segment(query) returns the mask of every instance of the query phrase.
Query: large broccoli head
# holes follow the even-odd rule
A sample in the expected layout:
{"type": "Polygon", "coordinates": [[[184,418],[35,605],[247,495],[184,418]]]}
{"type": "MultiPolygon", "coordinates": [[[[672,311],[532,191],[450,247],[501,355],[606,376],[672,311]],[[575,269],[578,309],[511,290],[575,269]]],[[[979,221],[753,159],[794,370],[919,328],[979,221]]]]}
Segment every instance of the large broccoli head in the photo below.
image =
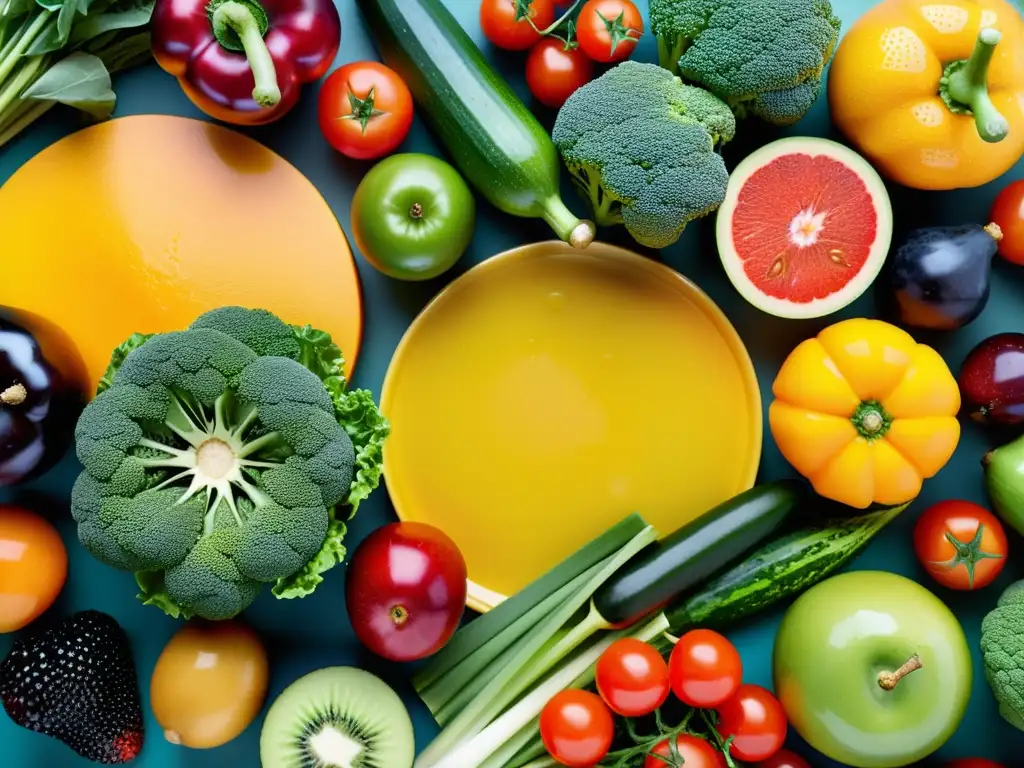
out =
{"type": "Polygon", "coordinates": [[[703,85],[728,103],[740,117],[751,114],[778,125],[790,125],[802,118],[815,102],[820,91],[823,71],[831,59],[838,43],[841,22],[834,14],[830,0],[650,0],[651,29],[657,38],[661,65],[688,80],[703,85]]]}
{"type": "Polygon", "coordinates": [[[982,624],[981,647],[987,680],[999,705],[999,710],[1004,719],[1020,730],[1024,730],[1024,581],[1018,581],[1007,589],[999,599],[997,607],[986,616],[982,624]]]}
{"type": "Polygon", "coordinates": [[[269,313],[228,307],[203,316],[188,330],[132,339],[104,380],[103,390],[85,409],[76,428],[76,448],[84,469],[73,489],[72,509],[83,545],[103,563],[137,573],[146,598],[171,613],[222,619],[236,615],[254,600],[262,583],[275,582],[275,594],[286,597],[306,595],[323,579],[319,575],[342,557],[344,526],[333,514],[337,505],[358,503],[379,481],[379,450],[388,426],[364,393],[346,393],[340,368],[323,378],[312,371],[325,359],[340,355],[327,338],[319,353],[308,352],[309,329],[294,329],[269,313]],[[351,431],[339,410],[360,411],[351,431]]]}
{"type": "Polygon", "coordinates": [[[705,90],[683,84],[680,79],[656,65],[626,61],[576,91],[559,111],[553,131],[553,139],[580,190],[591,200],[596,223],[603,225],[623,224],[640,244],[654,248],[665,248],[678,240],[688,222],[718,209],[725,197],[729,174],[716,148],[734,138],[737,121],[728,106],[705,90]]]}

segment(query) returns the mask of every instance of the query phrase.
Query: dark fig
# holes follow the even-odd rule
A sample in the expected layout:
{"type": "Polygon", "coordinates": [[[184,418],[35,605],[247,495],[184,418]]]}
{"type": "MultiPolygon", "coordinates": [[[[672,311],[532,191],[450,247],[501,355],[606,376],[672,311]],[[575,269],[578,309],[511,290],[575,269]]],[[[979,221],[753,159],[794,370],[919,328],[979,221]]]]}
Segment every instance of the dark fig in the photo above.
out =
{"type": "Polygon", "coordinates": [[[978,422],[1008,425],[1024,423],[1024,333],[1003,333],[988,338],[975,347],[968,355],[962,368],[959,383],[965,409],[978,422]]]}
{"type": "Polygon", "coordinates": [[[1003,234],[995,223],[984,227],[972,224],[963,226],[928,228],[914,231],[894,254],[890,274],[891,300],[902,324],[917,328],[936,330],[953,330],[964,327],[980,315],[989,299],[991,266],[1003,234]]]}

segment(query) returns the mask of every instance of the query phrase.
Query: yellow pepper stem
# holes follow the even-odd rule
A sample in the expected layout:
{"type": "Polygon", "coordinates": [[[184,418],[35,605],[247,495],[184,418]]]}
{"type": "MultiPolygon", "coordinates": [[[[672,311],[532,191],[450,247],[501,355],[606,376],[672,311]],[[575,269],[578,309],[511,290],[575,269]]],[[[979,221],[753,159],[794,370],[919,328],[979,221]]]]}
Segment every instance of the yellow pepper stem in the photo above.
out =
{"type": "Polygon", "coordinates": [[[851,418],[852,422],[861,436],[869,440],[879,439],[887,433],[892,424],[892,416],[887,413],[879,401],[863,401],[858,407],[851,418]]]}
{"type": "Polygon", "coordinates": [[[988,143],[998,143],[1008,136],[1010,128],[1008,120],[994,105],[989,94],[987,81],[989,66],[1003,34],[992,27],[981,30],[972,55],[968,59],[951,63],[946,69],[941,82],[940,93],[948,108],[956,114],[973,114],[980,137],[988,143]]]}

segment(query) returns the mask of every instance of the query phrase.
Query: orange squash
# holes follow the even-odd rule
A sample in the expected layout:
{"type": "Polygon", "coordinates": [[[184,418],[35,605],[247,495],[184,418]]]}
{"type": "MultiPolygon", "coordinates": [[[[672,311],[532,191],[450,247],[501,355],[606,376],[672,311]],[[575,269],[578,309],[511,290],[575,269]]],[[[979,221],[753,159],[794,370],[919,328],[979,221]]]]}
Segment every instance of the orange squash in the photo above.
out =
{"type": "Polygon", "coordinates": [[[77,369],[88,379],[90,393],[109,362],[111,351],[134,332],[163,332],[183,328],[204,311],[227,304],[266,308],[291,324],[310,324],[330,333],[345,355],[350,374],[361,341],[362,305],[357,270],[343,230],[321,195],[297,169],[259,143],[225,127],[184,118],[147,115],[127,117],[86,128],[41,151],[0,188],[0,227],[4,233],[4,257],[0,272],[0,302],[27,330],[60,339],[65,369],[77,369]]]}

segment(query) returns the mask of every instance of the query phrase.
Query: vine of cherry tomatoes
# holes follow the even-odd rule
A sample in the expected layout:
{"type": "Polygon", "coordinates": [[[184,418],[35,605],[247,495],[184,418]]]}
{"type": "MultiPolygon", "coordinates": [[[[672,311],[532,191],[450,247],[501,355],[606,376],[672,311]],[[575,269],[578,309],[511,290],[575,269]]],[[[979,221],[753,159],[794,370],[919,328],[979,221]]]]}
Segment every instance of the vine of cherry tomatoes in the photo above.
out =
{"type": "Polygon", "coordinates": [[[644,22],[640,12],[631,0],[592,0],[571,2],[569,9],[556,18],[556,4],[555,0],[482,0],[480,8],[480,24],[486,38],[495,46],[510,51],[529,51],[526,63],[526,80],[532,94],[540,103],[552,108],[560,108],[573,93],[595,77],[595,64],[611,65],[623,61],[631,56],[644,32],[644,22]]]}
{"type": "Polygon", "coordinates": [[[666,702],[670,692],[694,710],[705,710],[704,723],[714,723],[712,734],[690,730],[688,723],[702,719],[691,717],[686,724],[625,749],[646,756],[643,768],[726,768],[727,761],[723,752],[727,747],[732,759],[762,764],[763,768],[808,768],[803,759],[782,749],[789,728],[781,704],[768,689],[742,682],[742,663],[736,647],[722,635],[709,630],[694,630],[680,637],[667,662],[653,646],[635,639],[616,640],[600,657],[595,667],[596,694],[587,691],[568,689],[554,696],[543,709],[539,722],[542,740],[551,757],[561,765],[583,768],[597,764],[608,756],[615,736],[614,715],[637,719],[652,714],[666,702]]]}

